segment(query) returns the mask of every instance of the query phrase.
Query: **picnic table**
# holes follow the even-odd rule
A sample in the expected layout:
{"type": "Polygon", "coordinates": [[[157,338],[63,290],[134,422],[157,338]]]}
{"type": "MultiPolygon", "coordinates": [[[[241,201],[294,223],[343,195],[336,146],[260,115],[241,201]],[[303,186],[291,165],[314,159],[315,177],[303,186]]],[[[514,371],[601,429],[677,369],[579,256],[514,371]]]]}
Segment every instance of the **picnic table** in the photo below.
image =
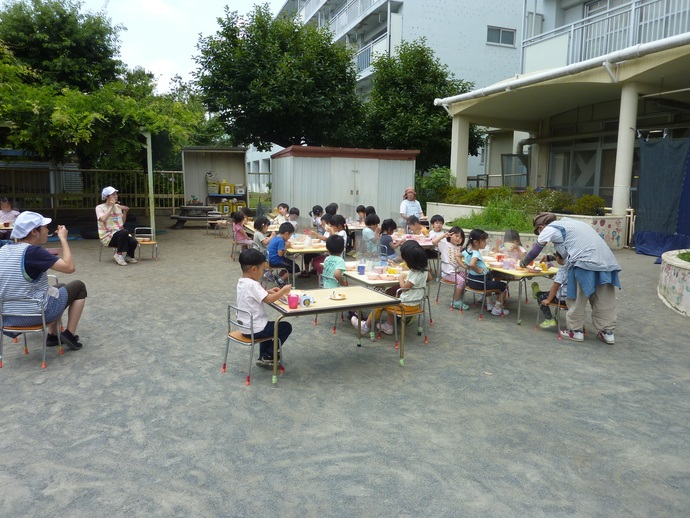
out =
{"type": "MultiPolygon", "coordinates": [[[[218,209],[214,206],[192,205],[180,206],[180,214],[176,215],[171,215],[170,218],[177,221],[172,228],[177,229],[182,229],[187,221],[198,221],[207,222],[209,219],[208,213],[218,209]]],[[[222,219],[222,216],[218,216],[210,219],[214,220],[218,220],[222,219]]]]}

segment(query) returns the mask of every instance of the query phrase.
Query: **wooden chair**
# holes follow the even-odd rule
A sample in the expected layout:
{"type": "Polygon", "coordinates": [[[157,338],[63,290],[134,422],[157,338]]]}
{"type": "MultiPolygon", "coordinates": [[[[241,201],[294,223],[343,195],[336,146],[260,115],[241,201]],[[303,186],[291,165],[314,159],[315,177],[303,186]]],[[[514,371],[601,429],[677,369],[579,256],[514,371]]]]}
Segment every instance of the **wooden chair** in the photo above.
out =
{"type": "Polygon", "coordinates": [[[223,229],[228,228],[228,222],[220,211],[210,211],[207,213],[206,226],[206,233],[208,234],[211,229],[219,238],[222,233],[223,229]]]}
{"type": "MultiPolygon", "coordinates": [[[[253,318],[250,312],[240,309],[236,306],[231,304],[228,307],[228,326],[226,347],[223,362],[222,373],[226,373],[227,360],[230,343],[234,342],[245,347],[249,347],[250,351],[249,368],[245,383],[250,386],[252,365],[254,356],[254,348],[255,344],[273,340],[273,336],[269,337],[256,339],[252,331],[250,338],[244,336],[239,325],[248,326],[253,330],[253,318]]],[[[281,374],[284,370],[282,362],[280,366],[281,374]]]]}
{"type": "Polygon", "coordinates": [[[153,233],[152,227],[136,227],[134,231],[134,236],[137,241],[138,257],[139,261],[141,258],[141,247],[151,246],[151,258],[157,261],[158,259],[158,244],[153,233]]]}
{"type": "MultiPolygon", "coordinates": [[[[400,299],[401,294],[407,291],[419,291],[419,297],[406,301],[408,305],[417,304],[416,308],[407,306],[403,309],[400,305],[384,307],[379,316],[379,329],[383,320],[383,313],[387,312],[391,313],[395,316],[394,323],[395,348],[399,349],[398,330],[397,320],[400,320],[400,325],[406,325],[405,320],[409,317],[417,316],[418,322],[417,333],[418,337],[424,335],[424,343],[428,345],[428,336],[426,328],[426,308],[428,308],[429,314],[430,325],[433,323],[431,319],[431,308],[428,293],[428,285],[424,289],[420,288],[399,288],[396,292],[396,298],[400,299]]],[[[381,338],[381,331],[379,330],[378,337],[381,338]]]]}
{"type": "MultiPolygon", "coordinates": [[[[466,284],[465,289],[462,295],[462,300],[464,299],[464,295],[469,292],[473,294],[473,304],[476,308],[476,294],[482,294],[480,315],[479,316],[479,320],[483,320],[483,313],[486,302],[488,300],[487,295],[490,294],[500,294],[504,291],[498,288],[492,289],[487,289],[486,285],[488,278],[488,274],[485,274],[481,277],[482,281],[478,281],[475,275],[475,279],[482,284],[483,288],[481,289],[472,288],[469,283],[470,275],[469,269],[465,269],[465,273],[467,281],[466,284]]],[[[501,317],[505,316],[502,310],[501,317]]]]}
{"type": "MultiPolygon", "coordinates": [[[[0,300],[0,369],[3,365],[3,352],[5,332],[16,335],[24,334],[24,354],[29,355],[27,340],[27,334],[32,333],[41,332],[43,337],[42,363],[41,366],[44,370],[47,366],[46,357],[47,345],[46,347],[47,327],[52,322],[46,322],[43,304],[41,300],[23,297],[9,297],[0,300]],[[5,318],[9,316],[22,317],[41,317],[41,324],[29,326],[11,326],[5,324],[5,318]],[[7,308],[8,302],[10,306],[14,305],[15,309],[7,308]]],[[[57,320],[58,328],[57,332],[58,340],[58,354],[62,356],[63,350],[60,337],[59,320],[57,320]]]]}

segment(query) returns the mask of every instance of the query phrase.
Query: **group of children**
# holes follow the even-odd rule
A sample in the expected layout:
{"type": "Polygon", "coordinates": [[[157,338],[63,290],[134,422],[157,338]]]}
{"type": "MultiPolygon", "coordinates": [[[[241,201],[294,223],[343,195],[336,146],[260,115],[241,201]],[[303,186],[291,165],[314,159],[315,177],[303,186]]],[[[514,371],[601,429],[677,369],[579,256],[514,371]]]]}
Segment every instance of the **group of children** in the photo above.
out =
{"type": "MultiPolygon", "coordinates": [[[[414,240],[394,239],[397,223],[391,219],[380,220],[373,207],[358,206],[357,211],[359,219],[365,226],[362,232],[362,251],[384,255],[390,259],[400,257],[409,269],[399,275],[398,284],[387,291],[394,296],[399,288],[405,288],[399,297],[403,305],[418,306],[431,276],[429,269],[429,259],[440,253],[443,278],[455,284],[454,308],[468,309],[461,299],[465,286],[480,290],[495,290],[497,295],[482,302],[493,315],[506,315],[510,312],[505,307],[508,280],[487,267],[481,251],[487,249],[488,234],[480,229],[472,229],[465,244],[465,233],[459,226],[444,231],[444,218],[438,214],[431,218],[429,232],[414,215],[407,220],[408,231],[429,236],[438,251],[426,251],[414,240]]],[[[239,259],[243,274],[237,286],[238,306],[252,308],[254,313],[254,337],[273,336],[273,323],[266,320],[263,303],[270,303],[289,293],[291,288],[286,282],[293,263],[284,256],[287,244],[296,229],[289,216],[299,215],[298,209],[291,209],[285,204],[279,204],[279,213],[273,223],[279,223],[278,233],[266,231],[271,223],[267,217],[258,217],[254,223],[253,248],[242,252],[239,259]],[[278,287],[266,290],[260,284],[262,274],[266,279],[276,281],[278,287]],[[271,274],[269,269],[282,269],[276,277],[271,274]]],[[[348,240],[345,218],[337,213],[338,205],[333,202],[324,209],[316,204],[310,213],[315,231],[311,233],[311,238],[325,241],[328,253],[319,264],[317,257],[305,258],[305,265],[309,261],[322,267],[322,284],[325,289],[346,286],[344,254],[348,240]]],[[[567,268],[561,268],[550,292],[540,292],[537,282],[532,285],[534,296],[539,302],[545,318],[541,328],[556,326],[548,304],[558,301],[559,288],[567,281],[567,268]]],[[[388,313],[386,321],[380,325],[373,323],[380,317],[380,310],[375,310],[361,324],[356,316],[351,317],[352,326],[360,328],[362,333],[370,333],[376,326],[382,333],[393,334],[394,313],[388,313]]],[[[496,245],[495,251],[518,260],[526,254],[517,231],[507,230],[503,242],[496,245]]],[[[273,366],[273,342],[262,342],[258,366],[273,366]]],[[[291,325],[281,321],[278,331],[280,348],[291,332],[291,325]]],[[[563,266],[565,261],[562,255],[544,257],[563,266]]],[[[294,265],[295,271],[300,271],[298,266],[294,265]]]]}

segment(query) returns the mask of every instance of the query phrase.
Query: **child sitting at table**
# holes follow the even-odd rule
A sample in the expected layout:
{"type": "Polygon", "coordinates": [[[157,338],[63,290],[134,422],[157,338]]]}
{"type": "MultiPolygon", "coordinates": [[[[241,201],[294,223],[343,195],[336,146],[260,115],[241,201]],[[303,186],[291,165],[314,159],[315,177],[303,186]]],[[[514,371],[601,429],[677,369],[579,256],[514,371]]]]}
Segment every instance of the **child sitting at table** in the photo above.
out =
{"type": "Polygon", "coordinates": [[[555,261],[561,266],[554,278],[550,291],[546,292],[540,291],[538,283],[534,281],[531,285],[534,297],[538,302],[545,319],[540,325],[540,328],[545,329],[554,327],[558,324],[552,315],[549,305],[554,302],[563,306],[566,298],[562,298],[562,294],[566,293],[568,277],[569,264],[559,252],[555,252],[555,261]]]}
{"type": "MultiPolygon", "coordinates": [[[[381,225],[380,244],[383,248],[385,245],[385,254],[388,260],[393,260],[397,259],[396,249],[403,243],[403,240],[395,240],[392,235],[397,230],[397,223],[392,219],[385,219],[381,225]]],[[[384,252],[382,248],[382,256],[384,252]]]]}
{"type": "Polygon", "coordinates": [[[330,214],[332,216],[336,215],[340,206],[337,203],[333,202],[329,204],[324,209],[326,214],[330,214]]]}
{"type": "Polygon", "coordinates": [[[495,248],[496,252],[504,254],[505,256],[513,259],[520,260],[524,258],[526,251],[522,246],[521,240],[518,231],[510,229],[505,232],[502,245],[498,242],[495,248]]]}
{"type": "Polygon", "coordinates": [[[370,215],[372,214],[376,214],[376,210],[375,207],[371,206],[367,206],[365,209],[365,218],[370,215]]]}
{"type": "Polygon", "coordinates": [[[362,231],[362,243],[361,250],[363,253],[370,254],[379,255],[380,251],[378,236],[380,231],[379,227],[380,219],[378,215],[374,214],[371,214],[365,217],[365,227],[362,231]]]}
{"type": "Polygon", "coordinates": [[[365,222],[366,215],[365,210],[366,212],[366,208],[365,206],[360,204],[356,208],[357,218],[356,222],[360,224],[364,224],[365,222]]]}
{"type": "Polygon", "coordinates": [[[253,241],[247,234],[243,226],[246,221],[246,217],[244,213],[240,211],[232,213],[231,217],[233,221],[233,230],[232,228],[235,243],[240,245],[242,250],[250,248],[253,243],[253,241]]]}
{"type": "Polygon", "coordinates": [[[281,203],[277,205],[278,215],[274,218],[273,223],[275,225],[280,225],[283,223],[288,222],[288,217],[289,207],[287,203],[281,203]]]}
{"type": "Polygon", "coordinates": [[[332,235],[339,235],[343,238],[346,248],[347,244],[346,220],[343,216],[337,214],[333,216],[327,213],[321,217],[322,223],[323,225],[325,223],[323,235],[311,235],[312,239],[316,239],[321,241],[325,241],[332,235]]]}
{"type": "MultiPolygon", "coordinates": [[[[443,230],[443,226],[445,221],[442,215],[436,214],[430,219],[431,229],[428,233],[428,237],[433,240],[438,236],[441,235],[445,236],[446,233],[443,230]]],[[[464,235],[463,240],[464,242],[464,235]]]]}
{"type": "Polygon", "coordinates": [[[454,283],[455,286],[453,308],[465,310],[469,309],[468,305],[463,303],[462,296],[466,283],[465,270],[467,267],[463,258],[462,249],[465,239],[464,231],[459,227],[455,226],[448,231],[433,238],[432,242],[436,245],[441,256],[441,272],[444,280],[454,283]]]}
{"type": "MultiPolygon", "coordinates": [[[[419,307],[419,301],[424,296],[427,282],[433,278],[428,270],[428,260],[424,250],[416,241],[407,241],[401,247],[401,256],[410,270],[399,274],[398,285],[388,289],[386,293],[395,295],[400,288],[408,288],[400,294],[400,302],[408,308],[415,309],[419,307]],[[412,305],[405,302],[413,302],[412,305]]],[[[389,335],[394,333],[393,321],[395,314],[388,312],[386,321],[375,327],[382,332],[389,335]]],[[[361,323],[361,332],[366,333],[373,329],[372,324],[373,319],[378,319],[381,311],[377,308],[374,312],[370,313],[366,321],[361,323]]],[[[353,316],[350,321],[356,329],[359,325],[358,316],[353,316]]]]}
{"type": "Polygon", "coordinates": [[[254,247],[260,251],[265,257],[267,253],[267,247],[271,240],[275,235],[274,231],[267,234],[270,223],[267,217],[261,216],[256,218],[253,224],[255,230],[253,240],[254,247]]]}
{"type": "Polygon", "coordinates": [[[0,199],[0,239],[9,239],[11,232],[11,230],[3,228],[14,224],[14,222],[21,212],[14,210],[13,209],[9,199],[4,197],[0,199]]]}
{"type": "Polygon", "coordinates": [[[426,227],[422,225],[420,219],[413,215],[408,217],[407,224],[408,229],[411,234],[416,235],[421,235],[425,236],[425,237],[429,235],[429,231],[426,227]]]}
{"type": "Polygon", "coordinates": [[[322,207],[319,205],[314,205],[312,209],[309,214],[312,219],[312,224],[316,231],[319,235],[323,235],[324,231],[321,222],[321,218],[324,212],[322,207]]]}
{"type": "Polygon", "coordinates": [[[280,277],[275,277],[275,282],[282,287],[289,275],[289,272],[300,272],[299,266],[285,257],[286,246],[291,237],[294,232],[294,228],[291,223],[287,222],[281,224],[278,230],[278,234],[272,238],[267,247],[269,267],[274,268],[282,268],[280,277]]]}
{"type": "Polygon", "coordinates": [[[335,288],[339,286],[347,286],[348,284],[344,277],[345,268],[345,262],[342,256],[345,247],[344,242],[341,236],[336,234],[329,237],[326,241],[326,246],[329,254],[323,263],[322,284],[324,288],[335,288]]]}
{"type": "MultiPolygon", "coordinates": [[[[261,277],[266,267],[266,258],[257,249],[251,249],[240,252],[239,261],[242,271],[242,276],[238,281],[236,290],[237,296],[237,306],[252,314],[252,326],[250,329],[249,322],[240,327],[244,337],[251,337],[252,331],[255,339],[274,336],[275,322],[268,320],[264,304],[269,304],[289,294],[291,290],[291,285],[286,285],[265,290],[260,283],[261,277]]],[[[273,367],[273,340],[260,342],[259,357],[256,364],[262,367],[273,367]]],[[[278,346],[280,355],[280,348],[291,334],[292,328],[290,322],[280,321],[278,325],[278,346]]]]}
{"type": "Polygon", "coordinates": [[[488,300],[486,302],[486,309],[496,316],[502,315],[508,315],[509,311],[504,308],[506,295],[507,282],[496,280],[493,275],[484,262],[480,251],[486,247],[486,243],[488,239],[488,234],[484,231],[480,229],[473,229],[470,233],[467,245],[463,253],[463,257],[469,271],[469,275],[466,281],[468,287],[478,290],[491,290],[495,289],[500,290],[500,295],[494,304],[488,300]],[[486,279],[486,286],[483,285],[486,279]]]}
{"type": "Polygon", "coordinates": [[[296,207],[291,207],[289,210],[288,217],[288,221],[292,224],[295,229],[295,233],[299,233],[298,228],[299,230],[299,220],[300,212],[298,208],[296,207]]]}

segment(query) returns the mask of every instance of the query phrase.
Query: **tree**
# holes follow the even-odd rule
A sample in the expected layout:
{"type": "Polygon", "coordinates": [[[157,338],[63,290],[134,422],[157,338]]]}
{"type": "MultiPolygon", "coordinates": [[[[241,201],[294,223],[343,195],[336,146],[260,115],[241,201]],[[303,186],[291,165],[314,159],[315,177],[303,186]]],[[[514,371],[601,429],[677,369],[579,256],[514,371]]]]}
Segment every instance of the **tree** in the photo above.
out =
{"type": "Polygon", "coordinates": [[[91,92],[113,80],[124,70],[122,62],[115,57],[119,54],[119,34],[122,26],[113,26],[103,13],[81,13],[81,1],[63,0],[9,0],[0,12],[0,38],[14,55],[18,62],[40,73],[37,78],[42,84],[76,88],[83,92],[91,92]]]}
{"type": "Polygon", "coordinates": [[[285,147],[293,144],[328,145],[347,145],[361,115],[361,104],[355,93],[356,74],[351,52],[341,45],[333,43],[329,33],[312,25],[303,25],[294,17],[272,18],[268,5],[264,4],[243,18],[225,7],[225,18],[218,18],[220,28],[215,35],[199,40],[196,62],[199,66],[196,75],[203,99],[209,110],[218,116],[231,140],[237,144],[254,144],[259,150],[268,150],[272,142],[285,147]]]}
{"type": "MultiPolygon", "coordinates": [[[[432,49],[427,46],[425,39],[403,42],[396,50],[398,54],[377,56],[373,64],[373,88],[365,108],[367,122],[365,140],[372,147],[403,149],[419,149],[421,152],[417,160],[417,169],[424,172],[434,166],[448,166],[450,160],[452,120],[442,108],[433,106],[433,100],[469,91],[474,84],[456,79],[435,56],[432,49]]],[[[471,126],[469,153],[476,156],[484,138],[475,126],[471,126]]]]}

